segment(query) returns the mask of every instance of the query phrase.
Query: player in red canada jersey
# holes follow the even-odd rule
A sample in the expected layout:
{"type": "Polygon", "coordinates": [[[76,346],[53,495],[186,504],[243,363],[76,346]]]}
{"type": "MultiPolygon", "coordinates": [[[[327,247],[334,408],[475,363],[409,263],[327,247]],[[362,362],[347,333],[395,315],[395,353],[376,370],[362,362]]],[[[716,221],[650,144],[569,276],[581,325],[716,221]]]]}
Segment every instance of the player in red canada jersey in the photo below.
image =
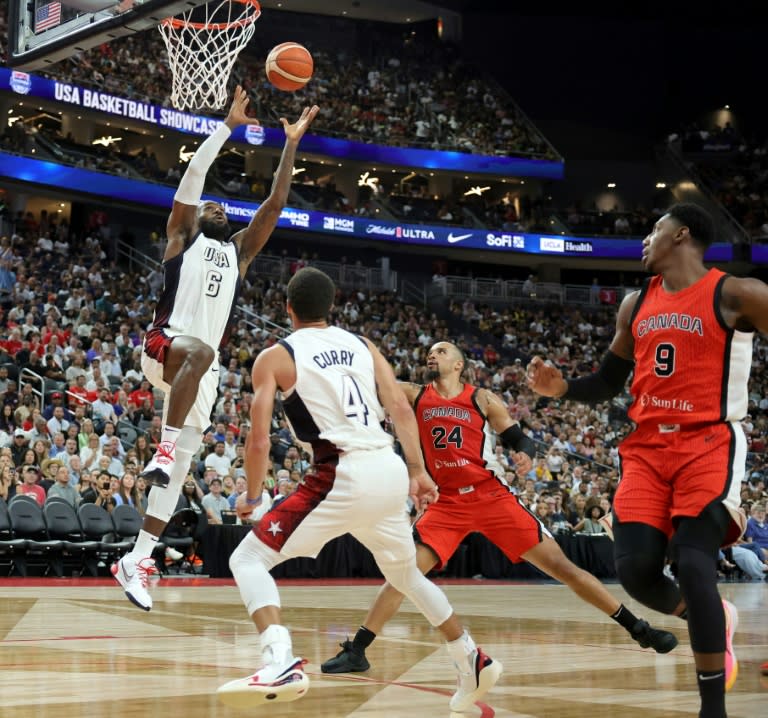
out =
{"type": "MultiPolygon", "coordinates": [[[[472,532],[480,532],[501,549],[512,562],[526,560],[548,575],[565,583],[579,596],[616,620],[643,647],[652,646],[659,654],[672,650],[678,642],[673,634],[650,627],[646,621],[639,619],[607,591],[599,580],[570,561],[544,526],[518,499],[504,479],[504,470],[494,457],[494,438],[498,437],[505,446],[513,448],[519,474],[530,472],[535,446],[510,417],[501,400],[493,392],[461,382],[466,361],[460,349],[450,342],[439,342],[430,349],[427,360],[429,384],[424,386],[406,383],[402,386],[415,411],[425,465],[439,488],[439,500],[427,507],[414,526],[419,569],[424,573],[445,564],[465,537],[472,532]]],[[[321,665],[322,672],[335,673],[367,670],[369,666],[364,650],[401,606],[403,595],[387,583],[381,589],[363,624],[352,641],[344,641],[340,654],[321,665]]]]}
{"type": "Polygon", "coordinates": [[[558,369],[536,356],[528,367],[529,385],[541,395],[591,402],[605,401],[620,392],[633,369],[631,418],[637,427],[620,445],[622,477],[612,506],[616,569],[623,586],[635,599],[658,611],[687,619],[701,699],[700,718],[725,718],[725,693],[734,683],[738,668],[731,641],[738,619],[735,607],[721,600],[716,585],[716,562],[719,548],[736,540],[745,526],[738,493],[745,470],[746,442],[739,420],[747,413],[747,384],[751,363],[753,331],[768,332],[768,286],[758,280],[736,278],[705,266],[702,257],[714,238],[713,220],[699,206],[679,203],[669,209],[643,241],[643,267],[655,274],[641,289],[626,296],[619,309],[614,339],[597,373],[567,382],[558,369]],[[676,568],[679,587],[662,573],[668,551],[676,568]]]}

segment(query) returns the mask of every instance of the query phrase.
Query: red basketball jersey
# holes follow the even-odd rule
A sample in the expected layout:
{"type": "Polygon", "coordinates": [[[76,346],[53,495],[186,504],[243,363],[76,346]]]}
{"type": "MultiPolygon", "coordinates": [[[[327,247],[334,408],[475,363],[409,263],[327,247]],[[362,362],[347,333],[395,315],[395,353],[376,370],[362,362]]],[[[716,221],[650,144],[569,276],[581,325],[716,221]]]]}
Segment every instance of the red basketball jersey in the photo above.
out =
{"type": "Polygon", "coordinates": [[[635,346],[634,351],[635,367],[631,390],[634,400],[629,412],[630,418],[639,425],[687,425],[725,421],[739,421],[746,415],[748,403],[747,385],[752,357],[752,333],[736,331],[727,326],[719,310],[722,287],[726,274],[712,268],[706,275],[693,285],[675,293],[669,293],[663,288],[661,276],[654,276],[642,291],[637,303],[631,325],[635,346]]]}
{"type": "Polygon", "coordinates": [[[430,383],[424,387],[416,399],[414,408],[419,428],[419,436],[427,470],[441,490],[450,489],[458,490],[485,480],[504,477],[504,469],[495,458],[493,432],[476,401],[477,388],[467,383],[459,395],[451,399],[443,398],[430,383]]]}

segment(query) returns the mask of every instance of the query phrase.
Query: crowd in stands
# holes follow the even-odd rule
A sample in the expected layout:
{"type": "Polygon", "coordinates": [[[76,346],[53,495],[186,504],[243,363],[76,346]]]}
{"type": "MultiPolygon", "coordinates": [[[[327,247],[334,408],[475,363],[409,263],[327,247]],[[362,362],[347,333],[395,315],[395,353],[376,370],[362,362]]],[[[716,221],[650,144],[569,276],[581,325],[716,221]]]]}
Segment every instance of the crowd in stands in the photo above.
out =
{"type": "MultiPolygon", "coordinates": [[[[269,48],[285,40],[279,23],[260,22],[256,38],[235,63],[230,84],[240,83],[249,91],[262,125],[279,127],[279,116],[296,117],[304,106],[316,103],[322,108],[312,131],[356,141],[451,150],[479,154],[498,154],[556,158],[556,153],[504,91],[463,60],[458,49],[423,32],[417,37],[401,28],[324,16],[324,23],[342,24],[341,33],[316,32],[306,42],[314,58],[314,77],[303,90],[293,93],[279,92],[266,81],[263,63],[269,48]],[[347,39],[339,45],[338,37],[347,39]]],[[[147,30],[83,52],[79,51],[42,73],[59,80],[97,88],[116,95],[168,106],[172,78],[161,34],[147,30]]],[[[290,13],[293,24],[312,24],[308,16],[290,13]]]]}
{"type": "Polygon", "coordinates": [[[768,239],[768,141],[743,136],[730,122],[724,125],[706,129],[694,124],[669,136],[668,142],[676,147],[693,166],[702,180],[728,211],[745,230],[750,237],[768,239]]]}
{"type": "MultiPolygon", "coordinates": [[[[157,446],[160,434],[160,399],[142,375],[138,363],[141,343],[163,281],[159,272],[132,276],[107,255],[99,230],[72,234],[65,222],[30,215],[18,234],[0,239],[0,272],[6,275],[0,308],[0,497],[9,501],[15,493],[29,493],[41,502],[53,494],[75,502],[92,501],[109,509],[124,502],[144,511],[147,488],[137,476],[157,446]]],[[[593,371],[611,340],[614,317],[611,309],[541,306],[529,302],[501,307],[453,301],[445,313],[427,313],[389,293],[374,293],[359,288],[338,294],[331,322],[374,340],[401,380],[424,383],[428,348],[439,340],[455,341],[469,358],[468,381],[497,391],[511,413],[538,444],[539,454],[528,477],[516,477],[510,458],[499,445],[496,450],[508,480],[525,503],[554,531],[601,532],[600,515],[608,510],[618,479],[617,445],[629,429],[625,411],[627,398],[594,406],[537,398],[525,387],[525,365],[532,354],[547,355],[570,376],[593,371]]],[[[211,427],[193,464],[179,506],[199,511],[203,522],[225,522],[238,493],[244,491],[243,452],[249,425],[250,366],[260,350],[275,343],[280,333],[254,328],[240,320],[221,353],[220,392],[211,427]]],[[[743,423],[749,442],[749,471],[741,494],[748,511],[766,501],[764,449],[768,430],[768,344],[758,339],[755,348],[748,415],[743,423]]],[[[265,484],[267,506],[285,496],[300,483],[311,459],[298,447],[279,411],[273,416],[272,466],[265,484]]],[[[292,272],[313,260],[306,258],[291,264],[285,277],[248,275],[242,305],[288,331],[284,285],[292,272]]]]}

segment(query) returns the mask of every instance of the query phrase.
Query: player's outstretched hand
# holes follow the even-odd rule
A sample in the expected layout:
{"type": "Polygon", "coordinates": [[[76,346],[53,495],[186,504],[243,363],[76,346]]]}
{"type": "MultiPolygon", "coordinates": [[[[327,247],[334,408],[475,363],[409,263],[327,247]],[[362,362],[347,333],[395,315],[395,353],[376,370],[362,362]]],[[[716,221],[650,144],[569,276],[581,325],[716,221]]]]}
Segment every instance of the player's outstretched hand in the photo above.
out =
{"type": "Polygon", "coordinates": [[[527,381],[528,386],[535,392],[544,396],[553,397],[558,397],[565,393],[567,389],[567,382],[563,377],[562,372],[558,369],[550,362],[545,360],[539,356],[534,356],[531,360],[526,369],[527,381]]]}
{"type": "Polygon", "coordinates": [[[231,129],[244,124],[249,124],[256,125],[260,124],[257,118],[248,116],[246,112],[249,101],[246,91],[239,85],[235,89],[231,105],[227,116],[224,123],[231,129]]]}
{"type": "Polygon", "coordinates": [[[410,479],[409,494],[416,508],[420,511],[438,500],[438,495],[437,486],[425,471],[415,471],[410,474],[410,479]]]}
{"type": "Polygon", "coordinates": [[[533,463],[531,457],[524,452],[517,452],[511,455],[514,462],[516,475],[520,478],[524,478],[532,469],[533,463]]]}
{"type": "Polygon", "coordinates": [[[286,118],[282,117],[280,119],[284,129],[287,141],[294,141],[298,142],[319,112],[319,107],[315,105],[310,108],[305,107],[299,120],[293,124],[289,124],[286,118]]]}

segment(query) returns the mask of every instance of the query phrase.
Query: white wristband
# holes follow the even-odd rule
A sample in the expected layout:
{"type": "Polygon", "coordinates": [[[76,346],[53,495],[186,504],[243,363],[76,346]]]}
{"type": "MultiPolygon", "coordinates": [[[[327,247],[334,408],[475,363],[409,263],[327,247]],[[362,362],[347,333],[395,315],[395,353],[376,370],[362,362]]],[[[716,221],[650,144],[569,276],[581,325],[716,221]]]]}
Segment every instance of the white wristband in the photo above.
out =
{"type": "Polygon", "coordinates": [[[223,146],[232,133],[230,129],[223,121],[219,126],[200,146],[190,161],[186,171],[180,182],[174,197],[175,201],[189,205],[197,205],[202,195],[207,172],[223,146]]]}

